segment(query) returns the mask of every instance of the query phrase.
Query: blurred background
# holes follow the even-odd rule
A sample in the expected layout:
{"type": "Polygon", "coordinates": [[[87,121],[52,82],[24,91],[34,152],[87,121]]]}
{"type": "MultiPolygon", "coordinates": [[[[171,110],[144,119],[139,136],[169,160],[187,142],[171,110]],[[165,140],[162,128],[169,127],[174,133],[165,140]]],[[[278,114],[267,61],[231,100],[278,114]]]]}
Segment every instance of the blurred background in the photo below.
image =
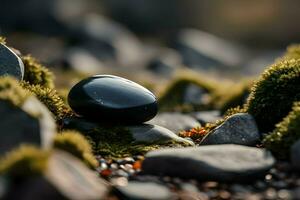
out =
{"type": "Polygon", "coordinates": [[[6,37],[9,45],[19,50],[24,54],[31,54],[55,70],[70,70],[84,74],[106,73],[123,74],[128,77],[141,77],[145,81],[159,78],[168,79],[172,74],[181,69],[185,69],[219,75],[232,78],[243,76],[254,76],[258,74],[284,51],[288,44],[300,42],[300,1],[293,0],[163,0],[0,0],[0,34],[6,37]]]}

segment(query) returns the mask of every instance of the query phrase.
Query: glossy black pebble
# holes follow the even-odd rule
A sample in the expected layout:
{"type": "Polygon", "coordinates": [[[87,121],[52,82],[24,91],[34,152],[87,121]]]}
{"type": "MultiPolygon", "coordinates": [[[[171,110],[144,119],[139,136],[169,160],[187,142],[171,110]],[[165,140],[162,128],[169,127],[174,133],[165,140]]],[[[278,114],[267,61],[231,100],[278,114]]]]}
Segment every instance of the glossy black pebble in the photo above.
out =
{"type": "Polygon", "coordinates": [[[133,124],[145,122],[153,118],[157,113],[158,108],[155,96],[150,91],[138,84],[126,79],[120,77],[109,75],[97,75],[83,80],[76,84],[71,90],[68,96],[68,101],[70,106],[73,110],[77,114],[94,121],[115,123],[120,124],[133,124]]]}

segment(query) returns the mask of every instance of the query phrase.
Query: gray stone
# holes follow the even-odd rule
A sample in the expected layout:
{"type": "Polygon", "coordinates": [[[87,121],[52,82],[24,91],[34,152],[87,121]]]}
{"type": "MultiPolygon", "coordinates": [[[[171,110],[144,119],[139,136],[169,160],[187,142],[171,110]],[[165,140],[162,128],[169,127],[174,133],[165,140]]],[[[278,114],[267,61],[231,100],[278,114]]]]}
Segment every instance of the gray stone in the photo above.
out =
{"type": "Polygon", "coordinates": [[[259,143],[261,137],[255,121],[253,117],[249,114],[245,113],[240,113],[231,116],[223,123],[219,126],[214,129],[210,132],[208,134],[203,140],[200,145],[226,144],[237,144],[242,145],[253,146],[259,143]]]}
{"type": "Polygon", "coordinates": [[[133,138],[138,142],[147,143],[160,143],[175,142],[182,143],[190,145],[194,145],[195,144],[191,141],[180,137],[171,131],[163,127],[157,125],[147,124],[143,124],[141,125],[133,126],[129,126],[128,128],[132,134],[133,138]]]}
{"type": "Polygon", "coordinates": [[[183,103],[190,104],[195,104],[193,105],[201,104],[205,104],[208,96],[206,95],[208,95],[206,91],[200,87],[194,84],[189,84],[185,89],[183,96],[183,103]]]}
{"type": "MultiPolygon", "coordinates": [[[[142,125],[129,126],[125,127],[128,128],[136,142],[145,143],[167,143],[172,141],[175,142],[183,143],[189,145],[193,145],[195,144],[191,141],[180,137],[171,131],[163,127],[155,125],[147,124],[140,124],[142,125]]],[[[101,125],[94,122],[91,122],[81,118],[66,118],[64,121],[64,127],[67,129],[75,129],[79,130],[83,132],[90,132],[102,126],[101,125]]]]}
{"type": "Polygon", "coordinates": [[[0,116],[6,116],[1,119],[0,124],[0,128],[1,132],[0,137],[0,155],[23,143],[32,143],[40,146],[45,148],[49,148],[52,144],[52,140],[56,132],[56,128],[54,120],[48,109],[34,97],[32,96],[27,98],[21,107],[14,106],[9,102],[4,100],[0,100],[0,116]]]}
{"type": "Polygon", "coordinates": [[[147,66],[147,69],[156,74],[160,76],[164,76],[169,77],[175,72],[175,70],[180,68],[182,64],[182,58],[180,54],[176,51],[171,49],[160,49],[162,50],[158,50],[157,53],[159,55],[155,55],[149,62],[147,66]]]}
{"type": "Polygon", "coordinates": [[[159,184],[151,182],[146,182],[130,181],[127,186],[120,186],[116,187],[117,191],[117,195],[122,199],[139,200],[163,200],[172,199],[173,195],[172,194],[166,186],[159,184]]]}
{"type": "Polygon", "coordinates": [[[300,171],[300,163],[299,159],[300,153],[300,140],[299,140],[295,142],[292,146],[290,150],[290,157],[292,165],[295,170],[300,171]]]}
{"type": "Polygon", "coordinates": [[[205,125],[207,123],[213,123],[222,118],[221,115],[220,111],[216,110],[211,110],[213,111],[202,111],[191,113],[191,116],[195,118],[201,125],[205,125]]]}
{"type": "Polygon", "coordinates": [[[175,48],[183,55],[184,64],[192,68],[209,69],[215,68],[220,69],[228,68],[234,69],[232,68],[239,67],[245,61],[247,53],[245,49],[208,33],[193,29],[184,29],[178,34],[178,38],[175,43],[175,48]]]}
{"type": "Polygon", "coordinates": [[[8,184],[9,186],[7,178],[5,178],[1,176],[0,177],[0,199],[3,199],[5,194],[6,194],[7,190],[8,190],[8,184]]]}
{"type": "Polygon", "coordinates": [[[7,195],[6,199],[19,199],[23,200],[38,199],[48,200],[55,199],[74,200],[89,199],[101,200],[107,197],[110,188],[107,182],[100,178],[92,171],[88,168],[79,160],[68,153],[61,151],[55,150],[49,159],[47,169],[43,176],[38,176],[25,179],[13,185],[7,195]]]}
{"type": "Polygon", "coordinates": [[[197,120],[190,116],[186,114],[183,114],[175,112],[163,112],[165,113],[160,113],[154,118],[148,122],[148,123],[161,126],[166,128],[172,131],[177,134],[181,131],[186,130],[199,126],[201,126],[197,121],[197,120]]]}
{"type": "Polygon", "coordinates": [[[203,181],[211,180],[211,181],[234,182],[241,182],[253,180],[264,175],[272,167],[275,162],[275,160],[270,152],[264,149],[239,145],[230,145],[213,145],[196,147],[163,149],[154,151],[147,153],[142,165],[142,172],[146,174],[156,175],[160,175],[190,179],[197,179],[203,181]]]}
{"type": "Polygon", "coordinates": [[[3,44],[0,44],[0,76],[4,76],[6,75],[13,76],[18,79],[21,80],[23,79],[24,73],[24,65],[22,61],[13,51],[3,44]]]}
{"type": "Polygon", "coordinates": [[[80,18],[74,24],[74,36],[78,39],[80,44],[92,53],[103,62],[108,65],[112,67],[118,65],[126,67],[140,66],[143,62],[143,46],[135,35],[123,26],[120,24],[102,16],[94,14],[90,14],[80,18]]]}
{"type": "Polygon", "coordinates": [[[64,57],[61,62],[62,62],[63,67],[67,69],[71,69],[81,73],[88,74],[96,74],[101,73],[105,67],[103,63],[101,61],[88,51],[86,49],[78,47],[75,47],[68,49],[69,50],[65,53],[64,57]]]}

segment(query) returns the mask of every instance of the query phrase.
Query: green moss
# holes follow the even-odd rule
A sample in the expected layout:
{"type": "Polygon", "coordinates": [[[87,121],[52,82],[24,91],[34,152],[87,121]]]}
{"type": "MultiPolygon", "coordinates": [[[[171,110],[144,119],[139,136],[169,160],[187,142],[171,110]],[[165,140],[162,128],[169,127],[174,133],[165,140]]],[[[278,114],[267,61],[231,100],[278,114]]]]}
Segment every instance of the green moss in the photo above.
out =
{"type": "Polygon", "coordinates": [[[10,102],[12,105],[20,107],[22,105],[29,95],[29,93],[24,90],[19,84],[17,80],[12,77],[5,76],[7,77],[0,77],[0,99],[3,100],[10,102]]]}
{"type": "Polygon", "coordinates": [[[54,77],[53,73],[48,70],[48,68],[47,68],[40,63],[34,58],[29,55],[21,57],[24,64],[24,81],[28,82],[29,84],[36,85],[41,85],[42,87],[53,88],[54,88],[54,77]]]}
{"type": "Polygon", "coordinates": [[[258,81],[254,85],[251,90],[250,95],[245,106],[246,111],[252,115],[255,119],[259,128],[263,132],[267,132],[271,131],[275,128],[275,124],[279,122],[288,114],[291,109],[294,101],[300,101],[300,60],[288,60],[276,63],[273,65],[263,73],[258,81]]]}
{"type": "Polygon", "coordinates": [[[22,87],[27,90],[34,94],[42,103],[44,103],[47,108],[52,112],[55,117],[56,121],[62,120],[64,117],[72,115],[72,111],[70,109],[64,102],[60,97],[56,90],[55,89],[47,88],[43,87],[39,85],[32,85],[26,82],[22,82],[22,87]]]}
{"type": "Polygon", "coordinates": [[[0,159],[0,174],[3,175],[15,178],[30,177],[28,176],[40,175],[44,173],[47,167],[47,163],[49,155],[49,152],[41,150],[33,146],[23,145],[18,148],[6,154],[4,157],[0,159]]]}
{"type": "Polygon", "coordinates": [[[269,134],[264,137],[263,142],[264,146],[269,149],[281,158],[286,158],[288,157],[290,148],[293,144],[295,142],[300,139],[300,102],[295,102],[291,112],[283,119],[283,121],[277,124],[275,129],[269,134]]]}
{"type": "Polygon", "coordinates": [[[98,163],[94,156],[92,152],[92,147],[88,140],[81,134],[79,132],[73,131],[65,131],[55,136],[53,146],[56,148],[61,149],[70,153],[76,157],[82,160],[85,164],[91,168],[96,168],[98,165],[98,163]]]}
{"type": "Polygon", "coordinates": [[[283,59],[300,59],[300,44],[294,44],[289,46],[288,45],[286,53],[284,54],[283,59]]]}
{"type": "MultiPolygon", "coordinates": [[[[94,154],[99,155],[110,158],[120,158],[128,156],[138,155],[142,155],[151,150],[164,147],[163,145],[157,144],[143,144],[135,142],[134,138],[128,129],[123,127],[101,126],[102,127],[97,126],[97,128],[86,130],[81,130],[86,136],[90,141],[92,145],[94,154]]],[[[173,144],[163,144],[166,146],[178,146],[181,144],[173,144]]]]}
{"type": "Polygon", "coordinates": [[[159,97],[159,106],[161,111],[188,111],[195,110],[208,109],[205,107],[209,105],[207,100],[207,105],[201,105],[201,103],[192,105],[193,104],[188,104],[184,102],[184,91],[185,93],[187,87],[191,85],[193,85],[197,86],[202,89],[209,94],[215,91],[216,90],[215,83],[212,82],[201,77],[188,75],[187,76],[183,76],[173,79],[171,82],[165,89],[159,97]]]}
{"type": "Polygon", "coordinates": [[[5,46],[6,43],[6,39],[5,38],[0,36],[0,44],[4,44],[5,46]]]}

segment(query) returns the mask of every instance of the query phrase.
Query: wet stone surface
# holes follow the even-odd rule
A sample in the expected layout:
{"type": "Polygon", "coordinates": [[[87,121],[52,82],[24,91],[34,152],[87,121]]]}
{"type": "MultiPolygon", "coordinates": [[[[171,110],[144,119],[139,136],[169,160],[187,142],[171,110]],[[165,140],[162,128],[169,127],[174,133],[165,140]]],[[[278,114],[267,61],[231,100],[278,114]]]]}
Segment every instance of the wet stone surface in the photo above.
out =
{"type": "Polygon", "coordinates": [[[110,123],[133,124],[141,123],[151,119],[157,114],[157,102],[155,96],[150,91],[136,83],[120,77],[108,75],[98,75],[82,80],[72,88],[69,94],[68,99],[69,104],[74,111],[78,114],[94,121],[105,121],[110,123]]]}

